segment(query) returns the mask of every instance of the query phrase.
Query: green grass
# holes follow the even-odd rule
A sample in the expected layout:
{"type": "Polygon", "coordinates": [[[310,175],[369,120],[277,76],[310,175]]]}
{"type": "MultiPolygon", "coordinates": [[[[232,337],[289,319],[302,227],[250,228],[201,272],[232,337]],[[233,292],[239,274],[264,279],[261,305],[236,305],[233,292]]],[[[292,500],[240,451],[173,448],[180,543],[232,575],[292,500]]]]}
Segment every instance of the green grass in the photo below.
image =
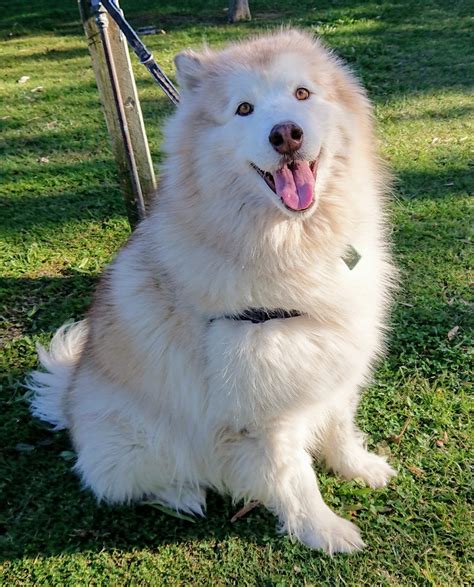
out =
{"type": "MultiPolygon", "coordinates": [[[[397,261],[401,268],[403,283],[394,317],[390,348],[364,398],[359,423],[370,435],[373,448],[388,455],[400,473],[387,490],[375,491],[320,473],[322,491],[327,503],[359,524],[369,548],[357,555],[330,558],[275,535],[275,518],[260,508],[235,524],[228,522],[235,509],[227,499],[210,495],[207,518],[194,524],[168,516],[154,507],[99,507],[71,473],[70,446],[66,433],[53,434],[29,416],[22,379],[35,364],[35,341],[46,341],[65,320],[83,316],[99,273],[128,235],[128,226],[75,2],[1,0],[0,171],[1,175],[0,306],[2,333],[0,412],[0,583],[7,585],[147,585],[167,584],[225,585],[472,585],[469,488],[472,441],[469,435],[469,308],[468,271],[472,264],[468,244],[471,215],[473,132],[472,2],[453,0],[383,0],[379,1],[335,0],[251,1],[255,20],[235,27],[225,24],[224,1],[123,1],[123,6],[135,25],[155,24],[169,33],[145,38],[167,72],[172,72],[172,55],[182,48],[208,42],[214,46],[288,21],[319,34],[360,74],[374,102],[383,151],[398,177],[391,212],[397,261]],[[32,78],[22,86],[16,81],[25,74],[32,78]],[[455,337],[447,335],[457,325],[455,337]]],[[[154,161],[160,162],[161,124],[171,108],[142,68],[135,68],[154,161]]]]}

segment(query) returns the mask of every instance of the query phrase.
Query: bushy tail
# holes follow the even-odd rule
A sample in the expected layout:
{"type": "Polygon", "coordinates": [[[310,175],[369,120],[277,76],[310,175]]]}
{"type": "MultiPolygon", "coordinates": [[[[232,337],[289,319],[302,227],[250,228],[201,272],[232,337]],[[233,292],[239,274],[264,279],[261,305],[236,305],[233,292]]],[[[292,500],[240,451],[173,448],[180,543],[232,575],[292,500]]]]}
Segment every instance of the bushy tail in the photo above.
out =
{"type": "Polygon", "coordinates": [[[57,330],[51,342],[49,350],[38,344],[37,349],[40,362],[45,371],[34,371],[27,377],[26,386],[34,393],[31,402],[31,410],[34,416],[53,425],[55,430],[67,428],[67,420],[64,409],[65,403],[65,397],[72,371],[79,358],[87,335],[87,324],[84,320],[71,324],[66,324],[57,330]]]}

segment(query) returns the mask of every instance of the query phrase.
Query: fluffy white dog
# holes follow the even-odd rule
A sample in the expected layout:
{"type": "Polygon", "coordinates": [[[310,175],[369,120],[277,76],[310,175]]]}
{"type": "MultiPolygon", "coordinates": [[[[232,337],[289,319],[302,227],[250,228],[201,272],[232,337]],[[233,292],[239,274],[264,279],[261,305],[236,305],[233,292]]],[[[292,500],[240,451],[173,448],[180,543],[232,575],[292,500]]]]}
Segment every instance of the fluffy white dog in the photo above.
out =
{"type": "Polygon", "coordinates": [[[385,176],[378,161],[372,127],[371,108],[362,86],[339,60],[308,35],[290,29],[217,51],[183,52],[175,58],[183,100],[167,124],[164,165],[157,203],[105,272],[86,320],[56,332],[49,351],[38,349],[44,371],[33,373],[29,385],[34,391],[33,414],[69,431],[78,456],[75,469],[99,499],[117,503],[150,498],[182,511],[203,514],[207,487],[230,495],[236,500],[258,500],[278,516],[283,529],[309,546],[331,552],[349,552],[364,545],[357,527],[332,512],[322,499],[312,463],[313,454],[344,478],[361,478],[372,487],[384,486],[395,472],[383,458],[367,451],[354,421],[361,386],[367,381],[374,360],[381,351],[388,299],[394,272],[387,249],[383,209],[385,176]]]}

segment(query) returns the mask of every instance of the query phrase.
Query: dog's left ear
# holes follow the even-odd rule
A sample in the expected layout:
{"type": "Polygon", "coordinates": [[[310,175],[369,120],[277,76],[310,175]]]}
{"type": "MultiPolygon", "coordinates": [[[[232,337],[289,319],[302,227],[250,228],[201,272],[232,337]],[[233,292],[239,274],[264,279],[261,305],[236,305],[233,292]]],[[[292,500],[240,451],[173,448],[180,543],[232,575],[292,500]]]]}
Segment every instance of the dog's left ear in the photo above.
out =
{"type": "Polygon", "coordinates": [[[205,55],[201,53],[197,53],[191,50],[186,50],[175,56],[174,61],[177,72],[177,78],[180,86],[183,89],[191,91],[195,89],[200,85],[204,72],[204,63],[206,59],[205,55]]]}

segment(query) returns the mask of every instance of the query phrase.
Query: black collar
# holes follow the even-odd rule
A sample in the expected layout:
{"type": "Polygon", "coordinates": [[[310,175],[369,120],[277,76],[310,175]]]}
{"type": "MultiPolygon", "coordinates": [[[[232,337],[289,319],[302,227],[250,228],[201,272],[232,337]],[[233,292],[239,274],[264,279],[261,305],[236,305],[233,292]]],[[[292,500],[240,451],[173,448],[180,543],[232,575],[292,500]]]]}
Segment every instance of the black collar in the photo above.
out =
{"type": "Polygon", "coordinates": [[[210,319],[210,322],[219,319],[238,320],[249,321],[255,324],[262,323],[272,319],[284,319],[302,316],[301,312],[294,310],[288,311],[281,309],[270,310],[262,308],[250,308],[239,314],[227,315],[210,319]]]}

